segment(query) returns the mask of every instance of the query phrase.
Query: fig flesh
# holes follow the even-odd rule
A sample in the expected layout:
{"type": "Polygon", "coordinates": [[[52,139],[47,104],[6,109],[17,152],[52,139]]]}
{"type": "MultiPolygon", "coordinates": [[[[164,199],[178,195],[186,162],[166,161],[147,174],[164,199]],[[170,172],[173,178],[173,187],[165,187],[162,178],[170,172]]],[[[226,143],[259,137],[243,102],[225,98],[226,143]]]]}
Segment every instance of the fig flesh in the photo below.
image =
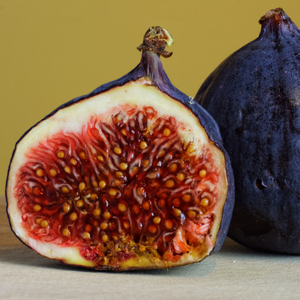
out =
{"type": "Polygon", "coordinates": [[[20,240],[42,255],[70,264],[99,269],[122,270],[144,268],[168,268],[200,261],[213,251],[219,250],[225,238],[229,226],[233,205],[233,178],[228,157],[223,148],[217,126],[211,117],[196,103],[172,86],[163,69],[159,57],[172,55],[163,48],[173,40],[167,31],[159,27],[152,27],[147,31],[143,43],[138,49],[142,51],[142,59],[138,66],[122,78],[101,86],[88,95],[77,98],[61,106],[33,127],[17,142],[10,165],[6,187],[7,209],[12,229],[20,240]]]}
{"type": "Polygon", "coordinates": [[[236,201],[232,220],[229,231],[229,236],[236,241],[244,245],[258,250],[292,254],[300,254],[300,192],[299,168],[300,164],[300,146],[299,142],[300,126],[299,118],[300,64],[300,31],[282,9],[278,8],[270,11],[259,20],[262,27],[259,37],[234,53],[221,63],[200,87],[195,99],[212,115],[219,125],[225,148],[230,156],[235,177],[236,187],[236,201]]]}

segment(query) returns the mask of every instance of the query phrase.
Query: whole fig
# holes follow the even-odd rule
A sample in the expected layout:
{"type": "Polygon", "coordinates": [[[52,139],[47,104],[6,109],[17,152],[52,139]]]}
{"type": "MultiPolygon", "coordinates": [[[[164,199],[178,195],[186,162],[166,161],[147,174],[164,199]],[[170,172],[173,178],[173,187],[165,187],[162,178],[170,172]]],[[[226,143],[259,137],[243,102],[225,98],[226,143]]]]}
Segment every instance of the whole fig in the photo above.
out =
{"type": "Polygon", "coordinates": [[[228,152],[232,162],[236,184],[236,202],[228,235],[234,240],[244,245],[258,250],[282,253],[300,254],[300,105],[300,31],[280,7],[270,11],[260,19],[261,29],[259,37],[234,53],[222,62],[201,86],[196,96],[196,100],[212,115],[219,125],[225,148],[228,152]]]}

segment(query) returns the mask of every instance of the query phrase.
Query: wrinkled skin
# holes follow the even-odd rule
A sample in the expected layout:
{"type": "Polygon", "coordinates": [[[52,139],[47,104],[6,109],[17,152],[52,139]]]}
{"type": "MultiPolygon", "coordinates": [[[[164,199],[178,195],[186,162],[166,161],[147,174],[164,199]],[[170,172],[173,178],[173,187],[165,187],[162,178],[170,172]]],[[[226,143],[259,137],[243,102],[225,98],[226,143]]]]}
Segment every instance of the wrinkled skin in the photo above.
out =
{"type": "Polygon", "coordinates": [[[279,10],[268,18],[261,18],[262,28],[259,37],[234,53],[223,62],[204,82],[197,93],[196,100],[212,115],[219,125],[225,148],[228,152],[232,162],[236,184],[236,202],[229,232],[229,237],[242,244],[259,250],[283,253],[300,254],[300,180],[299,176],[300,156],[300,111],[299,106],[300,102],[300,32],[298,28],[284,12],[279,10]]]}

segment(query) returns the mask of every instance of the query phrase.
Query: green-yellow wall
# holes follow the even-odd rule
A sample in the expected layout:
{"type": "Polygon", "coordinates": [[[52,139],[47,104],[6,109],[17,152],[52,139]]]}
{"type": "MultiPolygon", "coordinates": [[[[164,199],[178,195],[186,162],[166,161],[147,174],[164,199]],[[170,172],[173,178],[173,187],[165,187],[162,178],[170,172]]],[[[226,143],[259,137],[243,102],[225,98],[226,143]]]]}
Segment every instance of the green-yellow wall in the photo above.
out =
{"type": "Polygon", "coordinates": [[[175,86],[190,96],[195,96],[200,85],[209,73],[225,58],[234,51],[257,37],[260,31],[259,18],[269,10],[281,6],[300,28],[300,1],[254,0],[249,1],[239,0],[151,0],[112,0],[108,1],[96,0],[0,0],[0,139],[1,143],[0,158],[0,194],[4,194],[6,175],[9,162],[15,143],[26,130],[58,106],[73,98],[87,93],[102,84],[120,77],[132,69],[139,62],[140,54],[135,48],[142,42],[142,37],[149,26],[157,25],[167,28],[174,38],[175,43],[170,50],[174,52],[172,58],[162,60],[166,71],[175,86]]]}

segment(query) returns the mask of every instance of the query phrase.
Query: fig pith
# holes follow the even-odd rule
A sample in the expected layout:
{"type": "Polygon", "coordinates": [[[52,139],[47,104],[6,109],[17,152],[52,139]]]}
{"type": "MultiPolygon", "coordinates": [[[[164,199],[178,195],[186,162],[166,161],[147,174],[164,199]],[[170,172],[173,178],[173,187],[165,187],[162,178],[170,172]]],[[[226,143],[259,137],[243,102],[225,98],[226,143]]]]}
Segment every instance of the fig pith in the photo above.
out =
{"type": "Polygon", "coordinates": [[[201,86],[195,99],[212,115],[219,125],[225,148],[231,159],[235,177],[236,187],[236,201],[229,233],[229,237],[242,244],[259,250],[282,253],[300,254],[300,179],[299,175],[300,159],[300,118],[299,100],[300,90],[300,32],[297,27],[280,7],[270,11],[260,19],[261,29],[259,37],[234,53],[222,62],[201,86]]]}
{"type": "Polygon", "coordinates": [[[151,27],[145,35],[143,44],[138,48],[142,53],[141,62],[137,67],[120,79],[101,86],[89,94],[70,101],[58,108],[26,132],[17,143],[11,160],[6,187],[7,209],[12,229],[21,241],[42,255],[70,264],[99,269],[122,270],[144,268],[168,268],[200,261],[213,251],[217,251],[221,247],[228,229],[232,211],[234,194],[233,177],[229,160],[221,141],[217,125],[211,117],[203,108],[173,86],[162,68],[160,56],[168,57],[172,54],[163,49],[173,40],[167,31],[159,27],[151,27]]]}

